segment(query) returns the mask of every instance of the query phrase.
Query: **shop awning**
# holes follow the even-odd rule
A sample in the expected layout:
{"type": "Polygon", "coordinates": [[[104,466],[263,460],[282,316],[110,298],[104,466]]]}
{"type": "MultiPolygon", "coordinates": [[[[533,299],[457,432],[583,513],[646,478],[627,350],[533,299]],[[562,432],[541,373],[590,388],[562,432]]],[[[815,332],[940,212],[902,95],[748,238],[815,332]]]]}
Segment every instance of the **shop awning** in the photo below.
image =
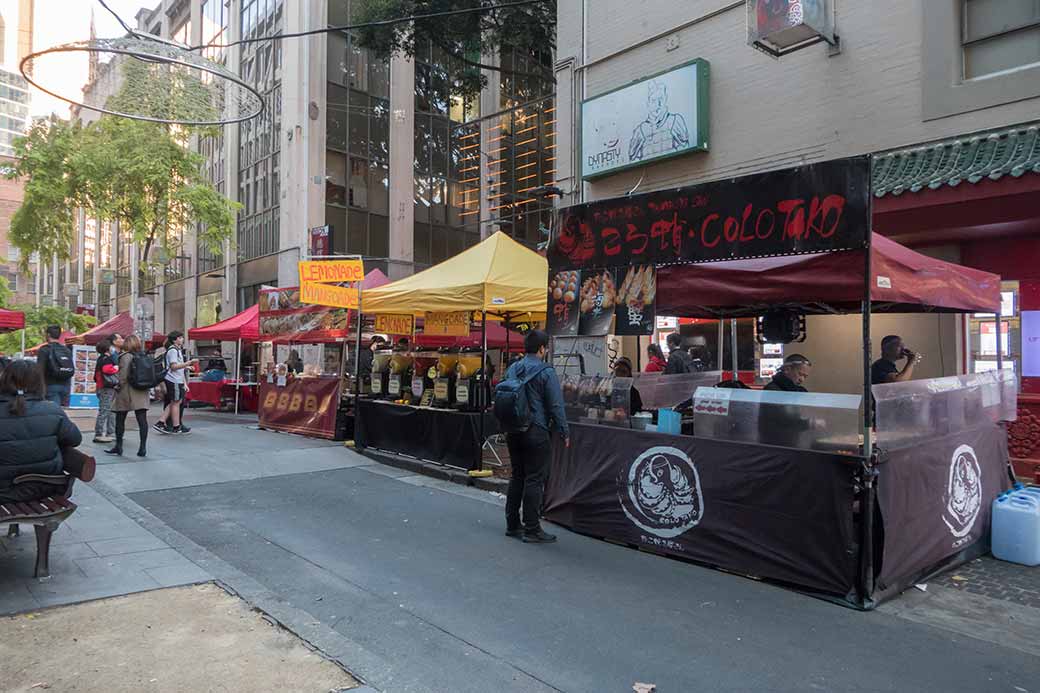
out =
{"type": "MultiPolygon", "coordinates": [[[[757,315],[771,307],[790,306],[811,314],[859,312],[864,294],[864,251],[841,252],[669,266],[658,269],[657,314],[690,317],[731,317],[757,315]]],[[[872,236],[870,291],[873,311],[899,313],[926,312],[996,312],[1000,305],[1000,276],[922,255],[874,232],[872,236]]]]}
{"type": "Polygon", "coordinates": [[[427,270],[365,293],[362,299],[363,313],[395,313],[421,316],[426,312],[487,311],[490,316],[544,320],[547,298],[548,266],[545,258],[501,232],[497,232],[482,242],[427,270]]]}
{"type": "MultiPolygon", "coordinates": [[[[465,337],[457,337],[419,334],[415,335],[415,345],[426,348],[436,348],[457,346],[466,347],[479,347],[481,343],[481,331],[478,327],[465,337]]],[[[524,336],[518,332],[506,329],[500,322],[488,322],[487,329],[487,343],[489,349],[506,349],[507,334],[508,332],[508,344],[510,351],[523,351],[524,336]]]]}
{"type": "Polygon", "coordinates": [[[25,316],[22,312],[0,308],[0,332],[6,332],[23,329],[25,325],[25,316]]]}
{"type": "MultiPolygon", "coordinates": [[[[130,311],[123,311],[104,322],[79,335],[73,336],[66,340],[66,344],[72,345],[79,344],[95,345],[115,333],[125,336],[134,333],[134,322],[130,311]]],[[[154,333],[148,341],[152,344],[161,343],[165,340],[164,335],[154,333]]]]}
{"type": "Polygon", "coordinates": [[[240,339],[245,342],[251,342],[259,340],[259,305],[256,304],[231,317],[208,326],[188,329],[188,339],[195,340],[236,341],[240,339]]]}

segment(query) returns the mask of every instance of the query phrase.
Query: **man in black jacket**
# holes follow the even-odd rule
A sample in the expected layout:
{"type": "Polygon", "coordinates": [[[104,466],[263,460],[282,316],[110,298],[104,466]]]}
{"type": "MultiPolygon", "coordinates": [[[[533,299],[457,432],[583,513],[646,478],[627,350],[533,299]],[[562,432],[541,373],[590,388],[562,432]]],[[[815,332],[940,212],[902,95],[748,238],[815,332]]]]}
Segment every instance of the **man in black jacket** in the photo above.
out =
{"type": "Polygon", "coordinates": [[[506,535],[529,543],[548,543],[556,541],[556,537],[541,529],[539,516],[551,457],[551,430],[555,429],[563,436],[564,444],[569,448],[569,432],[560,384],[554,369],[545,363],[549,337],[543,330],[532,330],[524,338],[525,357],[509,366],[505,379],[523,380],[529,375],[534,375],[529,383],[527,401],[530,408],[530,426],[527,431],[506,434],[513,476],[508,487],[505,511],[507,526],[506,535]]]}
{"type": "Polygon", "coordinates": [[[667,341],[669,352],[666,368],[664,374],[679,374],[695,372],[692,359],[686,350],[682,348],[682,338],[680,334],[675,332],[668,334],[667,341]]]}
{"type": "Polygon", "coordinates": [[[46,328],[47,343],[37,351],[37,362],[44,378],[46,389],[45,398],[61,407],[68,406],[71,393],[71,382],[72,374],[63,374],[56,371],[54,365],[56,359],[51,356],[60,356],[60,360],[67,360],[67,365],[72,366],[72,357],[71,350],[60,342],[61,328],[57,325],[51,325],[46,328]]]}
{"type": "Polygon", "coordinates": [[[809,359],[800,354],[792,354],[785,358],[783,365],[774,375],[770,383],[765,386],[764,390],[796,392],[808,392],[803,384],[809,377],[812,365],[809,359]]]}

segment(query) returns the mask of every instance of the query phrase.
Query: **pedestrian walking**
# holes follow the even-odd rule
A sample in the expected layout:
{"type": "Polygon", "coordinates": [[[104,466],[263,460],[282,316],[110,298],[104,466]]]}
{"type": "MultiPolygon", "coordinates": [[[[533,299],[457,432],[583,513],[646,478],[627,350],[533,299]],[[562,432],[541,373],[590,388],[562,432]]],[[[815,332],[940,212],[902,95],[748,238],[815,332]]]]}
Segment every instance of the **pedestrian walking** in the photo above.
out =
{"type": "Polygon", "coordinates": [[[556,537],[541,529],[540,516],[544,487],[549,471],[553,430],[561,434],[565,446],[569,447],[569,433],[560,384],[555,370],[546,361],[549,338],[543,330],[533,330],[526,335],[524,341],[525,357],[510,366],[505,377],[496,388],[495,414],[507,435],[512,473],[508,488],[506,506],[506,535],[530,543],[547,543],[556,541],[556,537]]]}
{"type": "Polygon", "coordinates": [[[47,343],[38,350],[37,357],[37,362],[44,379],[46,390],[46,399],[62,407],[68,407],[71,393],[71,381],[75,371],[71,350],[60,341],[62,331],[59,325],[51,325],[46,328],[46,335],[47,343]]]}
{"type": "Polygon", "coordinates": [[[664,357],[663,352],[659,345],[651,343],[647,347],[648,362],[645,371],[646,373],[664,372],[667,366],[667,363],[664,357]]]}
{"type": "Polygon", "coordinates": [[[176,330],[169,333],[165,345],[165,352],[163,357],[167,371],[165,377],[164,410],[159,422],[156,423],[156,429],[166,433],[183,435],[190,432],[190,428],[182,425],[181,416],[187,391],[187,383],[186,370],[194,364],[198,363],[198,359],[185,360],[183,351],[184,337],[182,332],[176,330]],[[160,423],[164,424],[160,430],[160,423]]]}
{"type": "Polygon", "coordinates": [[[109,443],[114,441],[115,421],[115,414],[112,410],[112,406],[119,383],[118,372],[118,359],[113,353],[112,342],[108,339],[102,339],[95,348],[99,355],[95,365],[94,377],[96,394],[98,401],[98,413],[96,418],[93,442],[98,443],[109,443]]]}
{"type": "Polygon", "coordinates": [[[122,456],[126,417],[130,412],[134,413],[138,425],[139,435],[139,449],[137,454],[140,458],[146,456],[146,447],[148,430],[147,417],[147,409],[149,405],[149,390],[136,387],[133,379],[136,358],[138,368],[147,368],[152,371],[150,358],[144,353],[141,339],[136,335],[128,335],[124,341],[124,351],[120,356],[118,362],[118,374],[119,386],[113,402],[112,408],[116,415],[115,436],[115,446],[104,451],[109,454],[122,456]]]}

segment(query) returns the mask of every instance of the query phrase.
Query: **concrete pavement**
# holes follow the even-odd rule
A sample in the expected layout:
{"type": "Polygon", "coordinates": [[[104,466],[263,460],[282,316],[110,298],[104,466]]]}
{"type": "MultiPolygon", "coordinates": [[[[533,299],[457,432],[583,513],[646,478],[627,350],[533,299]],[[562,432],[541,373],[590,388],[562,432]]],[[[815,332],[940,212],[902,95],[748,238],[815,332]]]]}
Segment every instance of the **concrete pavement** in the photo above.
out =
{"type": "Polygon", "coordinates": [[[1040,671],[1040,652],[1022,644],[1022,633],[1040,632],[1040,610],[1024,605],[1000,612],[998,600],[973,602],[940,583],[871,613],[859,613],[761,583],[559,531],[561,543],[547,546],[526,545],[503,536],[501,500],[492,495],[382,466],[334,444],[251,430],[244,423],[224,424],[200,415],[190,438],[154,437],[152,462],[120,461],[105,464],[98,473],[99,495],[150,535],[342,663],[379,691],[629,691],[634,681],[656,682],[659,691],[1008,691],[1033,690],[1040,671]]]}

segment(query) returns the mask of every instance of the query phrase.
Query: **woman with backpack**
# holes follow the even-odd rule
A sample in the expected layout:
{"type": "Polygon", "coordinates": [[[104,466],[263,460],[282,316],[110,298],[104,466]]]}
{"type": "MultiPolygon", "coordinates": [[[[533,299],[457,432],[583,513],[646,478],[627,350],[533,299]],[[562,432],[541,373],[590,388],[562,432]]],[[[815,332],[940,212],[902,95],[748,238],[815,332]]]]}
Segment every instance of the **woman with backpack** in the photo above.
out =
{"type": "Polygon", "coordinates": [[[146,446],[148,427],[146,415],[149,404],[149,390],[134,387],[131,379],[134,360],[144,354],[142,340],[136,335],[128,335],[124,341],[124,351],[120,354],[118,362],[118,375],[119,385],[112,406],[116,416],[115,431],[115,446],[105,451],[107,454],[122,455],[126,419],[131,410],[135,414],[139,432],[139,449],[137,454],[140,458],[146,456],[146,446]]]}

